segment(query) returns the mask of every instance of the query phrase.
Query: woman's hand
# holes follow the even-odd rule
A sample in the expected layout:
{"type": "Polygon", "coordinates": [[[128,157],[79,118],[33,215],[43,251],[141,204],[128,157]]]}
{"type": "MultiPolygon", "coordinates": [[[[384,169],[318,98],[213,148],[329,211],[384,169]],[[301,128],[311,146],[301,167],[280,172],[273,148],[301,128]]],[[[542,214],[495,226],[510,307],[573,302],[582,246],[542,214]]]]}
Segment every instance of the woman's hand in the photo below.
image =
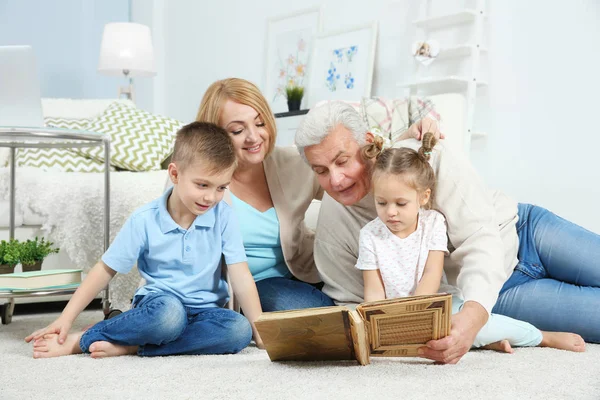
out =
{"type": "Polygon", "coordinates": [[[66,320],[59,317],[58,319],[46,327],[38,330],[34,332],[25,338],[25,341],[28,343],[43,338],[47,334],[59,334],[58,343],[63,344],[72,325],[72,322],[66,320]]]}
{"type": "Polygon", "coordinates": [[[439,130],[439,125],[437,121],[431,118],[425,117],[411,125],[407,131],[400,136],[399,140],[403,140],[411,138],[414,138],[418,140],[422,140],[423,134],[429,132],[433,133],[436,139],[445,139],[445,135],[439,130]]]}

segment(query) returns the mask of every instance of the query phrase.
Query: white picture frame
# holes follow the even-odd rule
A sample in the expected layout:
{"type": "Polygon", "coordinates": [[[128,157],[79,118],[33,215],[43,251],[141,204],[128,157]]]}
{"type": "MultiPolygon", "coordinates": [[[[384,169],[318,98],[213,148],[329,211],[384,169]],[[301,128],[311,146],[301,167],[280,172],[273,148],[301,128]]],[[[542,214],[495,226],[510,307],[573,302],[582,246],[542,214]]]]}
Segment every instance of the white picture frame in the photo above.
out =
{"type": "Polygon", "coordinates": [[[362,97],[369,97],[371,93],[377,38],[378,23],[374,22],[342,30],[321,34],[315,39],[308,77],[308,84],[305,89],[306,105],[310,108],[322,101],[331,100],[360,101],[362,97]]]}
{"type": "Polygon", "coordinates": [[[322,29],[322,12],[321,7],[314,7],[267,19],[266,45],[266,60],[264,84],[264,93],[274,113],[288,112],[287,101],[285,95],[285,86],[292,81],[297,85],[305,87],[312,53],[313,42],[322,29]]]}

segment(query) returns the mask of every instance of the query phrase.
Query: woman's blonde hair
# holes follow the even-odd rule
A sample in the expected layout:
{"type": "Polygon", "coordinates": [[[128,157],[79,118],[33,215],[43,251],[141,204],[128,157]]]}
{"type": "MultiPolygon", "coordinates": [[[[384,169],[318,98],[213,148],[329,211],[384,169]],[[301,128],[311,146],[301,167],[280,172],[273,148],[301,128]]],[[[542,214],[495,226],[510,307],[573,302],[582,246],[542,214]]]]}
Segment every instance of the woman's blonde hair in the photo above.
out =
{"type": "Polygon", "coordinates": [[[267,156],[271,153],[275,145],[277,132],[276,131],[276,125],[274,116],[266,100],[256,85],[246,80],[237,78],[229,78],[214,82],[207,90],[203,97],[197,114],[196,121],[210,122],[219,125],[222,112],[223,106],[227,100],[231,100],[237,103],[249,106],[256,110],[260,116],[270,137],[269,146],[267,150],[267,156]]]}
{"type": "Polygon", "coordinates": [[[406,147],[398,148],[391,148],[383,149],[383,139],[376,135],[373,142],[366,145],[361,149],[362,156],[366,159],[376,159],[373,168],[373,180],[375,180],[379,174],[386,173],[396,175],[403,175],[405,183],[421,194],[429,188],[431,191],[430,199],[424,208],[429,209],[434,201],[435,187],[436,181],[433,169],[429,163],[430,157],[434,147],[437,141],[433,133],[428,132],[423,135],[421,148],[417,151],[406,147]]]}

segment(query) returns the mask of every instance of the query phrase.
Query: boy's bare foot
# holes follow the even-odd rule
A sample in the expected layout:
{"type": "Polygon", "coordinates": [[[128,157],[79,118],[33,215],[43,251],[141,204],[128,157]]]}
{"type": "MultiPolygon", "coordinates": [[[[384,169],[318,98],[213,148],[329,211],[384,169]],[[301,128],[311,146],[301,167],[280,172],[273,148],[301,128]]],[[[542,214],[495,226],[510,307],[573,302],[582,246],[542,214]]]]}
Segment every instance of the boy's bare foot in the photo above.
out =
{"type": "Polygon", "coordinates": [[[499,352],[510,353],[511,355],[514,351],[508,340],[500,340],[502,341],[495,342],[482,347],[482,349],[498,351],[499,352]]]}
{"type": "Polygon", "coordinates": [[[118,345],[105,341],[99,341],[91,344],[89,348],[90,353],[92,358],[101,358],[118,356],[127,355],[133,355],[137,354],[138,346],[126,346],[118,345]]]}
{"type": "Polygon", "coordinates": [[[43,339],[39,339],[34,343],[33,356],[35,358],[46,358],[64,356],[64,355],[79,354],[82,352],[79,346],[79,341],[83,332],[69,333],[63,345],[58,343],[58,334],[46,334],[43,339]]]}
{"type": "Polygon", "coordinates": [[[543,339],[539,346],[542,347],[547,347],[571,351],[578,352],[585,352],[585,342],[581,336],[577,334],[564,332],[552,332],[542,331],[543,339]]]}

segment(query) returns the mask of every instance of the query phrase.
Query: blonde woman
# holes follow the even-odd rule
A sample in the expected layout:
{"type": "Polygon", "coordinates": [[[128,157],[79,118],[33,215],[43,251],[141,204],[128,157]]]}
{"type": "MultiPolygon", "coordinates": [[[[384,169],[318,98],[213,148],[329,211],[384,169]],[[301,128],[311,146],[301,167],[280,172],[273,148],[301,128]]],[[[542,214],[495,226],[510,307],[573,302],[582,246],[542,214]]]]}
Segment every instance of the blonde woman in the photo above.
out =
{"type": "Polygon", "coordinates": [[[225,129],[232,138],[238,163],[224,200],[233,206],[240,224],[249,266],[256,283],[263,311],[285,310],[334,305],[333,301],[314,285],[321,281],[314,264],[313,253],[314,233],[305,226],[304,219],[305,213],[313,199],[321,199],[323,193],[311,170],[301,158],[295,148],[275,148],[276,130],[274,117],[266,100],[257,87],[244,79],[231,78],[215,82],[207,90],[201,102],[197,117],[198,121],[212,122],[225,129]]]}

